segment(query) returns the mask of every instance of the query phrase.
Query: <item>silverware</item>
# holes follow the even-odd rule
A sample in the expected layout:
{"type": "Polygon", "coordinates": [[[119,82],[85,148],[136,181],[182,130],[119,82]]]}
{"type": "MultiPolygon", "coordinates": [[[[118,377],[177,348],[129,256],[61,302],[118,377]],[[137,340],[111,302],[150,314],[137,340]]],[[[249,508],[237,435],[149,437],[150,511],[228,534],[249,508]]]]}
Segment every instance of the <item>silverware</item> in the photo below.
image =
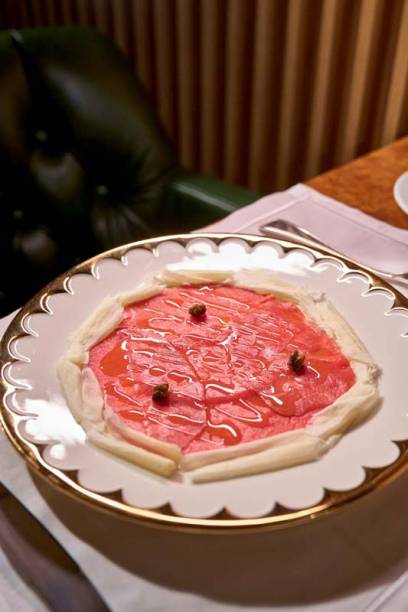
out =
{"type": "MultiPolygon", "coordinates": [[[[93,585],[64,549],[35,517],[4,487],[0,483],[0,545],[11,565],[20,577],[28,583],[50,610],[61,612],[74,612],[78,610],[83,610],[95,612],[109,612],[108,607],[93,585]]],[[[0,603],[0,609],[4,609],[0,603]]]]}
{"type": "Polygon", "coordinates": [[[344,257],[353,264],[390,282],[398,283],[404,286],[408,286],[408,272],[396,273],[387,272],[361,263],[334,249],[307,230],[293,223],[281,219],[277,219],[264,225],[259,228],[259,232],[264,235],[289,241],[293,241],[307,247],[314,248],[324,247],[325,251],[331,255],[344,257]]]}

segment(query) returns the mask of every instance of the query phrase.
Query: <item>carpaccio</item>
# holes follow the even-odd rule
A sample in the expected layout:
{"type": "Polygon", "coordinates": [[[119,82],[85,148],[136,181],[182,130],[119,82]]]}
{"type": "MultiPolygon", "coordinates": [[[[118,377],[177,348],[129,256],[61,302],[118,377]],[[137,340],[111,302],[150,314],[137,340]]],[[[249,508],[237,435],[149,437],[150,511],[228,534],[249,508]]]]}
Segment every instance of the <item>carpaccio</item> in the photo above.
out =
{"type": "Polygon", "coordinates": [[[331,404],[355,383],[355,375],[349,362],[332,339],[306,319],[299,308],[272,295],[261,295],[250,290],[219,284],[168,288],[158,295],[126,307],[123,320],[114,332],[91,349],[88,362],[99,382],[107,403],[126,425],[157,439],[178,445],[185,454],[225,447],[268,437],[280,433],[305,427],[316,413],[331,404]],[[305,355],[305,367],[296,373],[289,365],[290,355],[296,350],[305,355]],[[168,400],[158,402],[151,398],[155,386],[164,383],[169,385],[168,400]],[[206,314],[196,317],[188,311],[197,303],[206,305],[206,314]]]}

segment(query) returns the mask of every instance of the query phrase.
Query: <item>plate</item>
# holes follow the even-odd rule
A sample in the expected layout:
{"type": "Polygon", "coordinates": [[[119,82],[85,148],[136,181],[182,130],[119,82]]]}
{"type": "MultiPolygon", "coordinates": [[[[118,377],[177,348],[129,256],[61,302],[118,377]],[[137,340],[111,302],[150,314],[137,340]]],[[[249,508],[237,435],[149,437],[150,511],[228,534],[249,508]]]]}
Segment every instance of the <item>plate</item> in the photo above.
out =
{"type": "Polygon", "coordinates": [[[399,177],[394,184],[393,193],[395,199],[400,208],[408,215],[408,171],[399,176],[399,177]]]}
{"type": "Polygon", "coordinates": [[[389,482],[405,469],[408,463],[408,419],[407,415],[408,379],[406,372],[408,357],[408,300],[389,285],[343,258],[330,256],[321,249],[311,249],[289,242],[256,236],[200,233],[195,235],[179,235],[138,242],[103,253],[63,274],[35,296],[18,314],[5,333],[1,346],[1,419],[8,437],[27,462],[54,486],[100,509],[110,510],[146,523],[176,528],[230,532],[283,526],[311,520],[337,510],[389,482]],[[380,387],[383,403],[372,417],[342,437],[338,444],[318,461],[269,473],[226,481],[194,485],[184,481],[180,474],[167,481],[86,444],[84,431],[74,420],[63,398],[54,367],[64,348],[67,336],[83,322],[104,296],[132,289],[145,277],[180,262],[205,267],[269,269],[284,280],[312,291],[323,291],[350,323],[382,369],[380,387]]]}

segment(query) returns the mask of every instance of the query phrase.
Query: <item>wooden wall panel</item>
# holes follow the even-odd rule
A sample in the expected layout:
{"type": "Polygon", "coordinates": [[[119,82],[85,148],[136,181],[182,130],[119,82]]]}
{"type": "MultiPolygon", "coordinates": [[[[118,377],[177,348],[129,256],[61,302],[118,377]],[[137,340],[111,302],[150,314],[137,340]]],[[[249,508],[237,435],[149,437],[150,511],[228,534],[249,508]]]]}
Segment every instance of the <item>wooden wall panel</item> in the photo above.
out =
{"type": "Polygon", "coordinates": [[[390,71],[391,75],[384,112],[384,118],[382,124],[381,142],[385,144],[393,141],[407,126],[401,125],[404,109],[404,105],[408,108],[408,101],[407,97],[408,89],[408,2],[404,2],[402,11],[400,17],[394,57],[390,71]]]}
{"type": "Polygon", "coordinates": [[[198,104],[199,108],[199,121],[197,128],[196,136],[199,140],[200,156],[199,170],[220,176],[224,176],[223,163],[223,134],[225,103],[225,16],[226,2],[219,2],[219,0],[200,0],[199,51],[200,55],[198,76],[199,82],[198,104]]]}
{"type": "Polygon", "coordinates": [[[408,129],[408,0],[3,0],[0,4],[0,27],[4,29],[57,25],[89,25],[112,37],[129,58],[132,66],[148,91],[168,132],[178,149],[181,161],[191,169],[214,174],[264,192],[284,188],[406,134],[408,129]]]}

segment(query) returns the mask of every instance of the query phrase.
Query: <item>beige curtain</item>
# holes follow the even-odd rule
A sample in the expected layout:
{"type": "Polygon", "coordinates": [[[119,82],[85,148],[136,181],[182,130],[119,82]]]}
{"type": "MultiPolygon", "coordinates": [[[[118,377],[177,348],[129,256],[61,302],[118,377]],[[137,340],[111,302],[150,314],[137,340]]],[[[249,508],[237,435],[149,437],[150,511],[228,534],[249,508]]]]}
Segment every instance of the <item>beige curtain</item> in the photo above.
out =
{"type": "Polygon", "coordinates": [[[391,141],[408,132],[408,0],[2,0],[0,4],[0,28],[71,24],[90,25],[112,36],[129,58],[135,71],[148,89],[166,127],[179,150],[181,160],[189,168],[214,174],[260,191],[272,191],[305,179],[391,141]]]}

